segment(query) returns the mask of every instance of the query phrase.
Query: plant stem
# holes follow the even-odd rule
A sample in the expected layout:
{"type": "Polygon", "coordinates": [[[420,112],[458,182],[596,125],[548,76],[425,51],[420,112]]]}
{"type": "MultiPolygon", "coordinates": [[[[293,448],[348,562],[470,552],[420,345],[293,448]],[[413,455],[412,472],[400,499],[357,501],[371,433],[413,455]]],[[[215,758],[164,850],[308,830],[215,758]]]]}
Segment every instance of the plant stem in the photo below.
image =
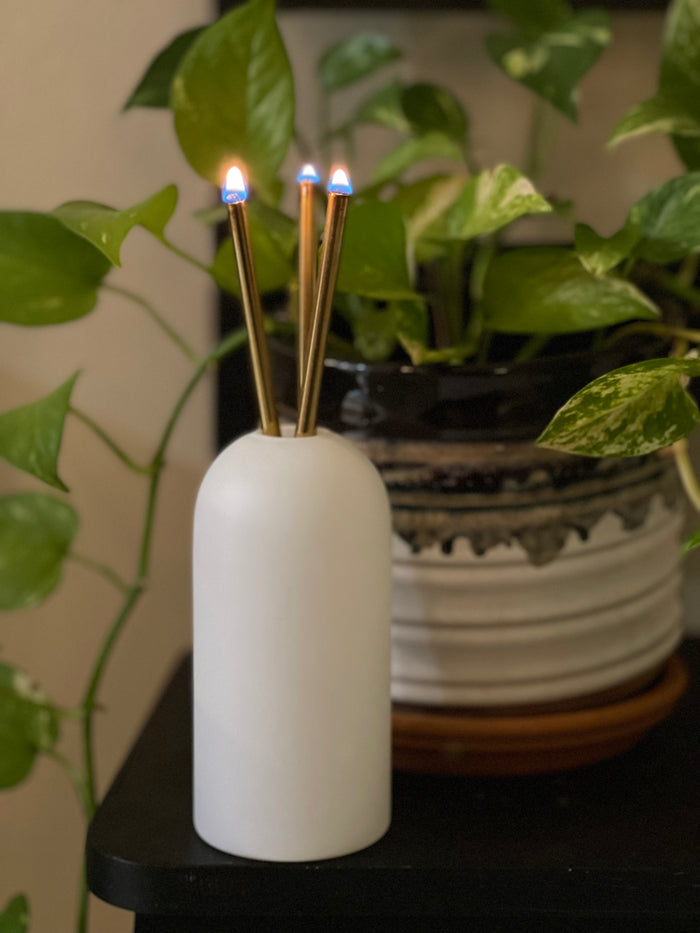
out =
{"type": "Polygon", "coordinates": [[[533,107],[524,162],[524,174],[533,182],[538,181],[542,173],[550,152],[553,135],[554,121],[555,114],[549,103],[538,97],[533,100],[533,107]]]}
{"type": "Polygon", "coordinates": [[[528,339],[515,355],[515,362],[526,362],[534,358],[543,348],[547,344],[551,338],[550,334],[537,333],[532,335],[528,339]]]}
{"type": "Polygon", "coordinates": [[[656,283],[669,293],[680,299],[696,310],[700,309],[700,289],[688,284],[684,281],[674,274],[662,269],[656,269],[654,273],[648,275],[649,280],[656,283]]]}
{"type": "MultiPolygon", "coordinates": [[[[126,623],[146,586],[150,560],[153,526],[160,477],[165,461],[165,454],[173,431],[187,401],[205,373],[216,361],[220,361],[243,345],[247,337],[245,330],[241,328],[226,337],[200,362],[178,398],[163,431],[152,461],[147,505],[143,525],[135,580],[127,589],[125,598],[106,634],[91,672],[82,703],[85,714],[83,725],[83,749],[85,782],[85,811],[89,820],[94,815],[97,798],[93,738],[94,724],[93,717],[96,707],[97,696],[104,672],[114,646],[126,623]]],[[[77,933],[86,933],[87,923],[88,892],[83,869],[83,876],[80,892],[77,933]]]]}
{"type": "Polygon", "coordinates": [[[153,468],[149,465],[144,466],[136,463],[100,426],[89,416],[80,410],[71,405],[68,411],[81,421],[106,444],[109,448],[128,468],[137,473],[144,474],[150,474],[153,468]]]}
{"type": "Polygon", "coordinates": [[[81,705],[85,710],[84,731],[83,735],[84,745],[85,772],[90,816],[94,811],[96,800],[96,785],[93,746],[93,713],[102,676],[113,647],[119,634],[146,586],[150,560],[154,516],[160,477],[165,460],[165,455],[172,433],[186,403],[203,376],[213,363],[220,360],[245,344],[246,334],[242,328],[222,340],[205,359],[201,361],[179,396],[163,431],[153,458],[146,511],[143,524],[135,580],[127,586],[125,599],[115,617],[102,644],[88,682],[81,705]]]}
{"type": "Polygon", "coordinates": [[[113,570],[105,564],[94,560],[91,558],[71,550],[66,557],[100,574],[120,590],[125,593],[129,591],[129,585],[113,570]]]}
{"type": "Polygon", "coordinates": [[[89,813],[89,802],[87,792],[87,784],[85,778],[70,760],[54,749],[50,749],[45,753],[63,768],[75,790],[82,808],[87,817],[89,813]]]}
{"type": "Polygon", "coordinates": [[[159,239],[163,246],[183,260],[211,276],[212,268],[199,260],[173,243],[163,236],[160,236],[159,239]]]}
{"type": "Polygon", "coordinates": [[[688,498],[696,511],[700,511],[700,484],[693,468],[689,454],[687,440],[684,438],[672,444],[672,450],[681,482],[688,498]]]}
{"type": "Polygon", "coordinates": [[[684,257],[677,275],[678,280],[685,286],[691,286],[696,278],[700,261],[700,254],[694,253],[684,257]]]}
{"type": "Polygon", "coordinates": [[[440,313],[435,317],[436,345],[440,348],[448,347],[459,343],[462,337],[464,296],[463,292],[464,276],[464,246],[460,241],[446,244],[445,254],[441,262],[438,300],[440,313]]]}
{"type": "Polygon", "coordinates": [[[122,287],[104,283],[102,288],[127,298],[145,310],[153,320],[187,357],[192,362],[198,362],[198,356],[195,352],[179,333],[177,333],[165,319],[151,304],[136,293],[122,287]]]}

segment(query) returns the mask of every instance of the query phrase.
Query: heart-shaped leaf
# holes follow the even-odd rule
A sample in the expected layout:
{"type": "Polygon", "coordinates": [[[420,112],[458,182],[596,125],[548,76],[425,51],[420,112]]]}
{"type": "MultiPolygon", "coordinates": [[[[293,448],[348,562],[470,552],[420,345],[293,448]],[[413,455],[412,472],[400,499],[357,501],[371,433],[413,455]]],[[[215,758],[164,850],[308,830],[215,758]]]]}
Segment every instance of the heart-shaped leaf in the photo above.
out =
{"type": "MultiPolygon", "coordinates": [[[[285,287],[294,276],[294,266],[292,258],[297,242],[297,226],[291,219],[276,209],[257,201],[251,201],[248,207],[248,215],[251,244],[254,257],[258,289],[262,294],[285,287]]],[[[219,287],[240,297],[240,288],[231,239],[227,237],[218,249],[212,268],[212,273],[219,287]]]]}
{"type": "Polygon", "coordinates": [[[404,223],[399,210],[395,204],[369,201],[363,204],[351,205],[348,211],[337,284],[337,291],[379,299],[410,298],[416,297],[410,286],[406,255],[406,239],[404,223]]]}
{"type": "Polygon", "coordinates": [[[540,445],[586,456],[601,457],[641,456],[666,447],[685,436],[700,422],[700,413],[694,401],[682,385],[681,376],[700,376],[700,360],[671,358],[644,361],[615,370],[600,377],[578,392],[559,410],[538,440],[540,445]]]}
{"type": "Polygon", "coordinates": [[[17,895],[8,902],[0,915],[0,933],[27,933],[29,917],[29,910],[27,901],[25,895],[17,895]]]}
{"type": "Polygon", "coordinates": [[[372,94],[360,104],[353,114],[347,121],[330,132],[328,137],[333,137],[345,134],[354,127],[364,124],[378,124],[400,132],[409,133],[411,127],[402,107],[402,85],[396,79],[372,94]]]}
{"type": "Polygon", "coordinates": [[[327,92],[334,92],[367,76],[402,56],[402,52],[387,38],[381,34],[365,33],[352,36],[330,47],[319,60],[317,71],[321,87],[327,92]]]}
{"type": "Polygon", "coordinates": [[[614,268],[622,261],[629,256],[639,239],[640,234],[636,228],[630,225],[626,225],[609,238],[599,236],[591,227],[585,224],[576,224],[575,231],[575,243],[576,251],[580,260],[586,269],[596,275],[602,275],[614,268]]]}
{"type": "Polygon", "coordinates": [[[69,407],[71,393],[78,374],[77,372],[50,394],[34,402],[0,414],[0,455],[15,466],[37,477],[51,486],[67,491],[67,487],[57,475],[57,463],[61,445],[65,418],[69,407]]]}
{"type": "Polygon", "coordinates": [[[416,263],[420,264],[429,262],[444,254],[446,246],[446,214],[469,182],[469,176],[465,174],[443,175],[429,176],[399,188],[392,201],[398,206],[405,220],[409,247],[413,252],[416,263]]]}
{"type": "Polygon", "coordinates": [[[610,145],[643,133],[660,132],[670,134],[678,151],[688,168],[700,169],[700,105],[698,101],[700,93],[700,43],[697,38],[700,33],[700,7],[696,0],[673,0],[665,20],[662,57],[657,93],[632,109],[617,126],[610,141],[610,145]]]}
{"type": "Polygon", "coordinates": [[[651,319],[658,316],[658,308],[631,283],[619,278],[594,275],[585,268],[574,253],[562,248],[534,247],[512,250],[492,259],[484,283],[483,306],[487,328],[500,332],[525,334],[532,333],[556,334],[590,330],[615,324],[632,319],[651,319]]]}
{"type": "Polygon", "coordinates": [[[635,255],[655,263],[671,263],[688,254],[700,250],[700,226],[697,221],[700,214],[700,172],[691,172],[670,180],[647,193],[630,210],[627,225],[638,232],[639,241],[635,247],[635,255]]]}
{"type": "Polygon", "coordinates": [[[679,97],[660,93],[633,107],[617,125],[608,143],[609,146],[614,146],[622,141],[638,135],[658,132],[673,135],[700,137],[700,109],[691,106],[679,97]]]}
{"type": "Polygon", "coordinates": [[[409,139],[403,142],[384,156],[376,165],[372,175],[372,185],[380,186],[398,177],[409,168],[419,162],[428,159],[439,158],[464,163],[464,154],[462,148],[453,140],[441,133],[432,132],[421,136],[409,139]]]}
{"type": "Polygon", "coordinates": [[[604,10],[588,9],[577,13],[567,20],[534,36],[532,32],[520,32],[510,35],[492,35],[487,38],[487,49],[493,60],[508,76],[530,88],[574,121],[577,119],[578,82],[588,72],[610,40],[611,36],[608,14],[604,10]]]}
{"type": "Polygon", "coordinates": [[[78,528],[77,515],[68,504],[50,496],[36,493],[22,493],[0,497],[0,609],[21,609],[40,603],[51,593],[60,580],[63,562],[78,528]]]}
{"type": "Polygon", "coordinates": [[[0,788],[9,788],[23,781],[30,772],[38,753],[50,750],[56,742],[59,732],[59,720],[57,712],[44,695],[33,683],[25,672],[0,662],[0,788]]]}
{"type": "Polygon", "coordinates": [[[220,186],[226,170],[234,162],[244,162],[252,185],[271,196],[275,185],[276,174],[286,154],[294,129],[294,93],[292,73],[286,51],[275,21],[274,0],[251,0],[233,9],[197,36],[182,61],[172,82],[171,105],[174,115],[176,132],[184,155],[198,174],[220,186]]]}
{"type": "Polygon", "coordinates": [[[180,34],[154,58],[135,89],[125,104],[122,110],[127,110],[134,107],[168,108],[169,104],[171,84],[174,76],[185,54],[189,49],[197,36],[202,32],[204,27],[199,27],[187,31],[180,34]]]}
{"type": "Polygon", "coordinates": [[[120,266],[120,248],[125,238],[134,226],[141,225],[159,239],[163,237],[164,228],[172,216],[177,203],[178,194],[176,185],[169,185],[151,197],[130,208],[119,210],[93,202],[83,201],[67,202],[54,209],[53,214],[67,227],[93,244],[116,266],[120,266]]]}
{"type": "Polygon", "coordinates": [[[468,121],[464,110],[457,98],[448,90],[435,85],[424,83],[417,83],[404,89],[401,98],[402,107],[405,115],[414,131],[419,134],[438,132],[460,143],[466,140],[468,128],[468,121]]]}
{"type": "Polygon", "coordinates": [[[482,172],[470,180],[446,215],[443,235],[445,239],[466,240],[498,230],[525,214],[531,214],[551,212],[552,208],[536,190],[531,182],[514,167],[506,164],[482,172]]]}
{"type": "Polygon", "coordinates": [[[56,218],[45,214],[26,212],[0,212],[0,320],[23,325],[44,325],[60,323],[79,318],[90,312],[96,304],[98,287],[111,266],[105,257],[89,243],[69,230],[56,218]]]}

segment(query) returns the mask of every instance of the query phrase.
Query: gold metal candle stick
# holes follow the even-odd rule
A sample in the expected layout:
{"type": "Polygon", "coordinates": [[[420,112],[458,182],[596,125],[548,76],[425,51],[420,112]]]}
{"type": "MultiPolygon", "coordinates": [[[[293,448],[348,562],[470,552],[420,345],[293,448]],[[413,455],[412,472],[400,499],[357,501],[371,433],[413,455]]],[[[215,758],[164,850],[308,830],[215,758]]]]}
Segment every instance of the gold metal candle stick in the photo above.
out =
{"type": "Polygon", "coordinates": [[[304,374],[296,433],[298,437],[313,436],[316,432],[316,423],[326,344],[330,321],[332,305],[339,267],[344,226],[349,200],[352,189],[346,173],[340,169],[334,172],[328,187],[329,194],[316,298],[308,350],[308,360],[304,374]]]}
{"type": "Polygon", "coordinates": [[[299,229],[298,274],[299,283],[298,300],[297,394],[300,405],[307,360],[317,276],[317,234],[315,212],[315,187],[320,179],[313,165],[305,164],[297,177],[299,185],[299,229]]]}
{"type": "Polygon", "coordinates": [[[265,435],[279,436],[280,432],[272,384],[270,361],[254,265],[246,210],[247,186],[240,170],[234,166],[228,171],[221,199],[227,204],[230,227],[240,286],[245,322],[248,333],[250,356],[262,430],[265,435]]]}

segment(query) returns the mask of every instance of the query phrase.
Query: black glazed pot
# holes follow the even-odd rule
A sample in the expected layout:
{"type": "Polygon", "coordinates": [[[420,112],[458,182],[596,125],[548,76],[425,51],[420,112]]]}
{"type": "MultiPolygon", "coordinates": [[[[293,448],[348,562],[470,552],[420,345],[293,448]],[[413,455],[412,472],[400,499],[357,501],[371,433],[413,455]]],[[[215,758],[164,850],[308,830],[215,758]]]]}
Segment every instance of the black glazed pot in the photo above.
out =
{"type": "MultiPolygon", "coordinates": [[[[665,352],[660,342],[647,340],[613,346],[605,350],[570,352],[523,362],[429,366],[417,366],[400,362],[371,363],[329,358],[325,362],[318,418],[319,424],[349,437],[468,442],[499,441],[532,441],[541,433],[558,409],[578,390],[599,376],[615,368],[665,352]]],[[[275,337],[270,343],[276,396],[283,416],[296,417],[296,353],[293,346],[275,337]]]]}

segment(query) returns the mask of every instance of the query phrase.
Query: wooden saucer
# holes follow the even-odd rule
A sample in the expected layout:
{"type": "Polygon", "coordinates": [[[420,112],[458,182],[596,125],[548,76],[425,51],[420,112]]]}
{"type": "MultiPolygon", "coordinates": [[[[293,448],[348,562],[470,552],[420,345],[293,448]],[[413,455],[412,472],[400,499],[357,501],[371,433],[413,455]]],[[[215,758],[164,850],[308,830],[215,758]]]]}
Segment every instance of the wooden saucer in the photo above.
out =
{"type": "Polygon", "coordinates": [[[687,668],[677,655],[673,655],[663,667],[658,677],[639,693],[592,708],[527,714],[511,712],[501,715],[491,712],[486,715],[465,711],[395,705],[393,713],[393,746],[394,768],[425,773],[494,776],[535,774],[563,770],[602,761],[629,749],[641,739],[645,733],[669,714],[687,686],[687,668]]]}

